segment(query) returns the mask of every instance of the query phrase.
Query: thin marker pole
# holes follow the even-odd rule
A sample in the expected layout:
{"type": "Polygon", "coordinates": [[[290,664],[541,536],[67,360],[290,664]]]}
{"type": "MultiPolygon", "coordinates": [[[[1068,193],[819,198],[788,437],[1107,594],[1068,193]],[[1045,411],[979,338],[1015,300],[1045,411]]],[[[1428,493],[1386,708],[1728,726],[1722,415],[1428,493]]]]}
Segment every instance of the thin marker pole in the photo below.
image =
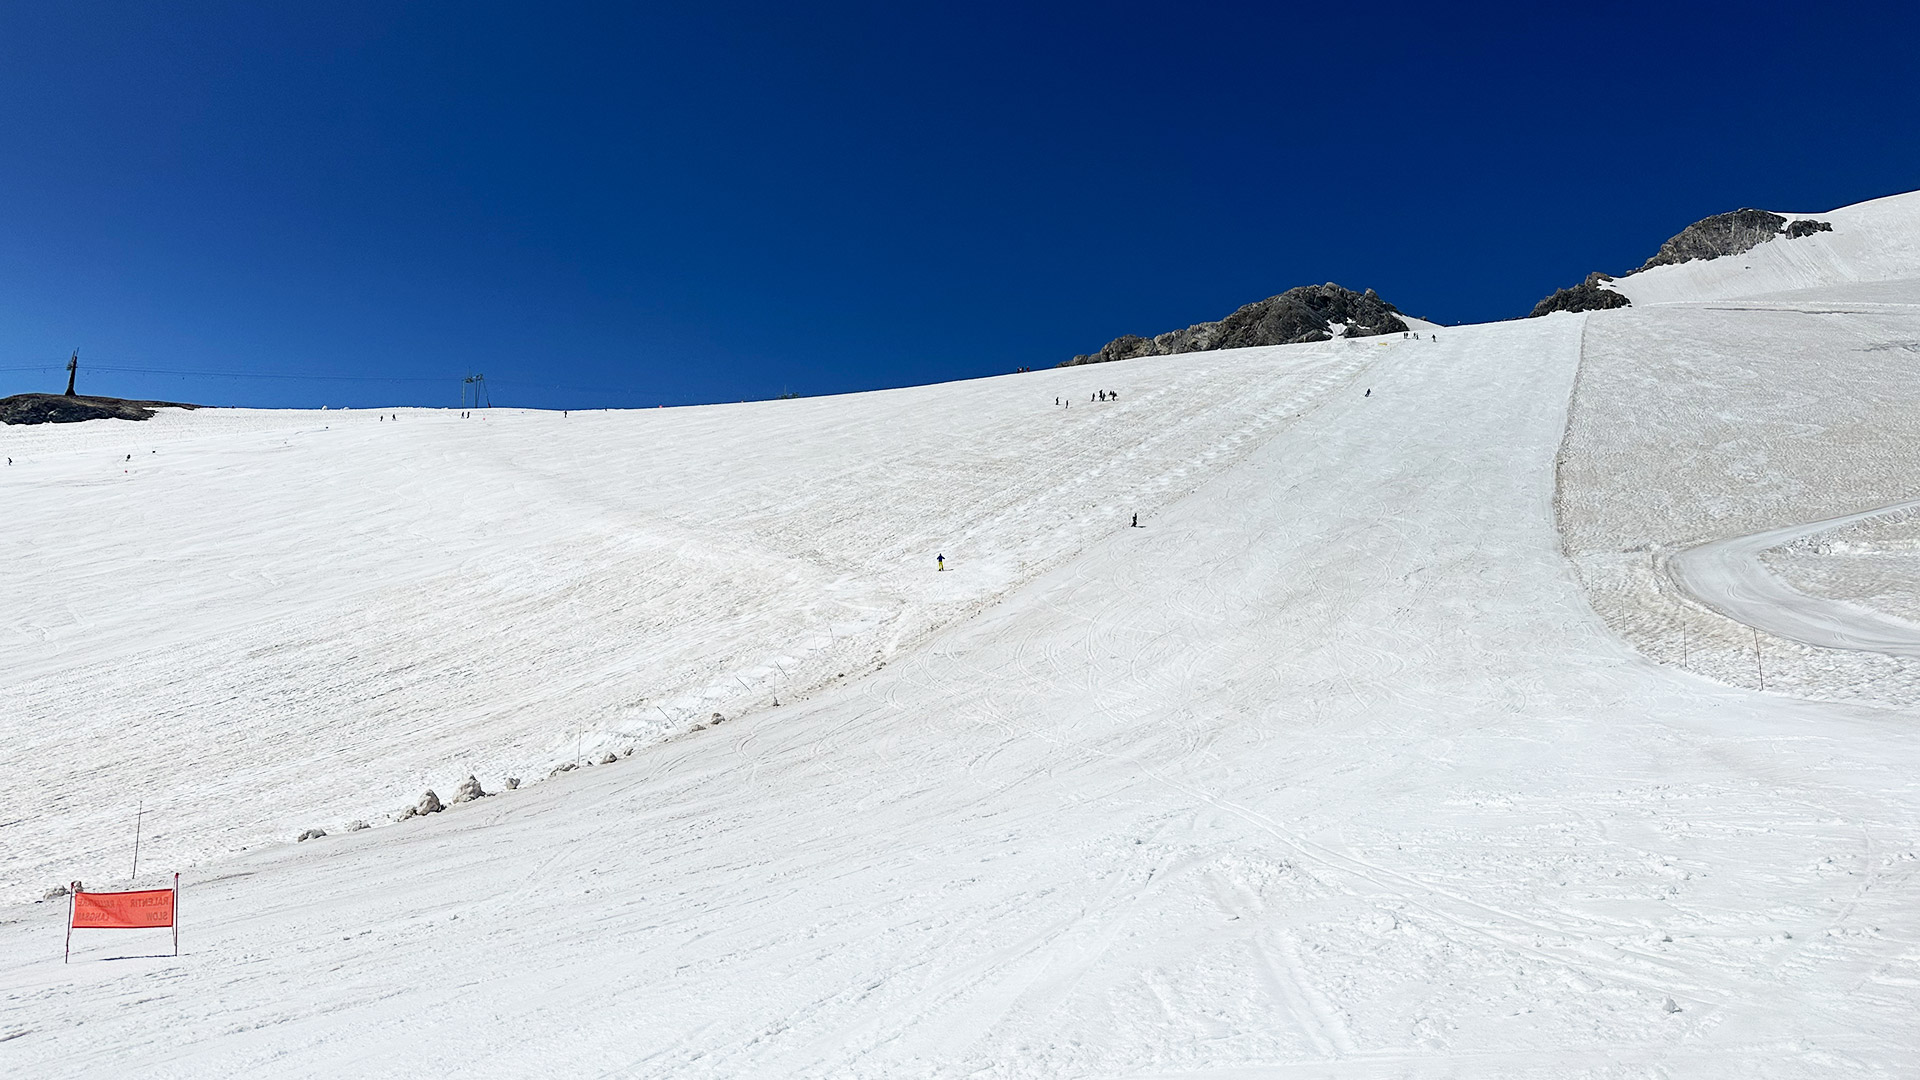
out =
{"type": "Polygon", "coordinates": [[[1763,693],[1765,689],[1765,679],[1760,640],[1758,634],[1757,628],[1753,628],[1753,636],[1756,660],[1756,666],[1759,676],[1759,688],[1763,693]]]}
{"type": "Polygon", "coordinates": [[[136,820],[136,836],[133,854],[132,874],[130,876],[130,882],[137,880],[138,857],[141,837],[141,824],[143,816],[143,799],[138,805],[136,820]]]}
{"type": "Polygon", "coordinates": [[[70,963],[71,933],[73,923],[79,882],[75,882],[69,893],[69,921],[66,933],[66,940],[65,951],[63,955],[63,963],[70,963]]]}
{"type": "Polygon", "coordinates": [[[179,892],[179,873],[175,871],[173,889],[173,927],[174,955],[176,958],[179,954],[178,927],[180,914],[178,898],[179,892]]]}

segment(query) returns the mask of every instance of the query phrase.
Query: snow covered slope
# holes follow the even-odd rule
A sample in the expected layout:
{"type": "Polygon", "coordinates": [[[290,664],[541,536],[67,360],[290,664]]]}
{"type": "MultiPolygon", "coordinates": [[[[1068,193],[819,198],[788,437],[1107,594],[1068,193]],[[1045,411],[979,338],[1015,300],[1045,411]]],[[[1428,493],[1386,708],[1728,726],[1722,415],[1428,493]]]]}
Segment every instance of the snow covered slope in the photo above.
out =
{"type": "Polygon", "coordinates": [[[1656,564],[1650,548],[1835,517],[1905,468],[1897,411],[1904,314],[1705,302],[1440,330],[1437,341],[1371,340],[1157,358],[847,398],[627,414],[199,414],[130,427],[10,432],[0,528],[10,595],[0,725],[10,752],[0,789],[0,1074],[11,1076],[1224,1077],[1900,1076],[1920,1051],[1920,732],[1912,706],[1867,694],[1879,707],[1753,691],[1671,666],[1632,629],[1682,600],[1593,588],[1595,566],[1656,564]],[[187,866],[182,957],[160,956],[163,934],[83,932],[61,966],[63,905],[19,899],[68,876],[117,885],[135,802],[148,801],[152,873],[187,866]],[[632,745],[635,753],[424,818],[292,844],[295,828],[381,814],[475,771],[488,786],[632,745]]]}
{"type": "Polygon", "coordinates": [[[1640,276],[1666,282],[1668,302],[1601,313],[1587,322],[1580,379],[1560,460],[1560,521],[1568,552],[1603,619],[1650,656],[1727,682],[1814,697],[1920,707],[1920,661],[1909,647],[1827,649],[1823,643],[1920,640],[1910,607],[1902,607],[1900,582],[1920,581],[1920,549],[1895,542],[1788,555],[1782,546],[1834,519],[1867,515],[1920,498],[1920,415],[1914,396],[1920,369],[1920,198],[1905,194],[1818,216],[1834,222],[1834,233],[1765,243],[1744,255],[1658,268],[1640,276]],[[1704,545],[1740,560],[1706,575],[1675,573],[1675,553],[1704,545]],[[1754,266],[1753,289],[1799,288],[1720,300],[1739,281],[1723,267],[1754,266]],[[1786,619],[1756,616],[1752,602],[1774,605],[1786,619]],[[1794,566],[1793,583],[1775,574],[1781,565],[1794,566]],[[1736,538],[1771,535],[1758,547],[1736,538]]]}
{"type": "MultiPolygon", "coordinates": [[[[1608,286],[1628,296],[1637,305],[1759,297],[1775,293],[1882,282],[1913,282],[1920,267],[1920,192],[1910,192],[1844,207],[1823,214],[1785,214],[1792,219],[1810,218],[1830,223],[1833,230],[1795,239],[1776,238],[1739,255],[1661,266],[1616,279],[1608,286]]],[[[1920,294],[1903,289],[1898,296],[1902,302],[1920,302],[1920,294]]],[[[1870,300],[1872,291],[1854,299],[1870,300]]]]}
{"type": "Polygon", "coordinates": [[[0,675],[0,738],[17,751],[8,771],[0,898],[26,900],[76,875],[87,881],[123,873],[135,810],[144,801],[154,864],[185,863],[361,819],[381,824],[431,786],[443,797],[469,773],[491,788],[684,732],[717,712],[730,717],[867,673],[949,621],[976,611],[1139,512],[1150,515],[1342,388],[1388,347],[1329,345],[1317,350],[1181,364],[1140,381],[1137,366],[1011,378],[838,398],[619,413],[311,412],[202,411],[125,425],[0,429],[0,444],[15,463],[0,474],[0,555],[8,569],[5,673],[0,675]],[[1096,388],[1118,391],[1118,402],[1089,402],[1096,388]],[[930,575],[940,553],[953,571],[930,575]]]}

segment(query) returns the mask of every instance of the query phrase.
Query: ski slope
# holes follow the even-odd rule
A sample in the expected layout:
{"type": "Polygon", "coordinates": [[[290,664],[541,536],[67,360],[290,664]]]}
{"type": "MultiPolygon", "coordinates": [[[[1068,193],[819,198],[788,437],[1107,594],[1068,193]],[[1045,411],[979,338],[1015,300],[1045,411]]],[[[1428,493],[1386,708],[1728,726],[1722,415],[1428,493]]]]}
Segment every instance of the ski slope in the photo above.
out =
{"type": "Polygon", "coordinates": [[[617,413],[300,412],[200,411],[115,427],[55,426],[0,431],[14,464],[0,478],[10,514],[0,529],[11,593],[0,729],[16,748],[0,898],[35,899],[55,884],[122,874],[138,806],[152,813],[145,850],[160,863],[187,864],[355,821],[383,823],[430,788],[445,796],[470,773],[490,789],[685,733],[696,723],[799,698],[871,671],[941,626],[982,608],[1138,512],[1151,515],[1350,382],[1380,348],[1351,346],[1305,352],[1284,366],[1247,357],[1184,367],[1135,385],[1113,370],[1041,382],[1004,379],[828,399],[617,413]],[[1087,402],[1097,388],[1121,393],[1114,403],[1087,402]],[[955,569],[929,578],[937,553],[955,569]]]}
{"type": "MultiPolygon", "coordinates": [[[[1785,467],[1786,484],[1662,459],[1703,410],[1634,396],[1626,349],[1676,364],[1711,332],[1641,309],[1440,330],[1438,341],[1360,341],[1167,357],[834,399],[608,414],[200,413],[111,428],[9,430],[3,537],[12,592],[0,725],[11,748],[0,831],[0,1071],[9,1076],[1202,1077],[1902,1076],[1920,1053],[1920,731],[1911,708],[1754,691],[1692,673],[1617,627],[1666,610],[1596,584],[1612,529],[1676,546],[1837,516],[1822,509],[1882,483],[1855,445],[1829,427],[1778,435],[1756,371],[1691,352],[1742,395],[1721,417],[1785,467]],[[63,906],[27,895],[72,876],[117,885],[138,800],[150,811],[143,870],[185,869],[183,956],[160,956],[163,933],[83,934],[61,966],[63,906]],[[467,773],[521,788],[397,825],[385,820],[430,784],[443,796],[467,773]],[[610,752],[615,760],[546,778],[553,766],[610,752]]],[[[1776,325],[1717,311],[1764,358],[1776,325]]],[[[1828,324],[1877,342],[1898,323],[1828,324]]]]}

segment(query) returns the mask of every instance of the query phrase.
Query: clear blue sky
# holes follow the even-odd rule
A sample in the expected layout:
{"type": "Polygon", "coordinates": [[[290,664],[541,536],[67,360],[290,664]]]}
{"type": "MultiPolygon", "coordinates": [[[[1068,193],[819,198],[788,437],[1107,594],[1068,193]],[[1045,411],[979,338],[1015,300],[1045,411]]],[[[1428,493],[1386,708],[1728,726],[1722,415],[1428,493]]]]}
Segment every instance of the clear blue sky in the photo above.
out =
{"type": "Polygon", "coordinates": [[[639,406],[848,391],[1046,367],[1119,334],[1181,327],[1292,286],[1325,281],[1375,289],[1407,312],[1449,322],[1507,318],[1592,269],[1628,270],[1688,221],[1743,205],[1814,211],[1920,187],[1920,19],[1912,5],[1692,4],[796,4],[184,3],[6,4],[0,22],[0,369],[0,393],[61,388],[64,357],[81,348],[84,392],[263,406],[457,405],[461,374],[485,371],[496,403],[546,407],[639,406]],[[249,378],[100,371],[93,366],[248,374],[249,378]]]}

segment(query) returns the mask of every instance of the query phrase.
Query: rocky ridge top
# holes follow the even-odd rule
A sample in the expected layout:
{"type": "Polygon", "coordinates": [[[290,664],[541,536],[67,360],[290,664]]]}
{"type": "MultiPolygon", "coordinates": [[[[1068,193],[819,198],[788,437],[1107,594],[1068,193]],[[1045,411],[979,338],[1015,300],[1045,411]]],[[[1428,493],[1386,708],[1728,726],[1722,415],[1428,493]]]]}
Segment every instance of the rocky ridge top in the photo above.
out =
{"type": "Polygon", "coordinates": [[[1344,324],[1347,338],[1408,331],[1394,306],[1381,299],[1371,288],[1360,294],[1329,282],[1323,285],[1304,286],[1246,305],[1218,321],[1201,323],[1148,338],[1130,334],[1113,339],[1094,354],[1082,354],[1058,366],[1065,367],[1135,358],[1231,348],[1331,340],[1335,324],[1344,324]]]}
{"type": "MultiPolygon", "coordinates": [[[[1628,275],[1656,267],[1741,254],[1777,237],[1796,239],[1831,230],[1831,223],[1808,219],[1789,220],[1786,216],[1751,208],[1711,216],[1691,224],[1662,244],[1656,254],[1628,275]]],[[[1599,286],[1613,277],[1595,271],[1580,285],[1558,291],[1536,304],[1528,317],[1538,317],[1557,311],[1591,311],[1630,306],[1626,296],[1599,286]]]]}
{"type": "Polygon", "coordinates": [[[151,418],[155,408],[172,408],[195,409],[201,406],[183,403],[55,394],[29,393],[0,398],[0,423],[11,425],[25,425],[47,423],[71,423],[97,419],[145,420],[151,418]]]}

